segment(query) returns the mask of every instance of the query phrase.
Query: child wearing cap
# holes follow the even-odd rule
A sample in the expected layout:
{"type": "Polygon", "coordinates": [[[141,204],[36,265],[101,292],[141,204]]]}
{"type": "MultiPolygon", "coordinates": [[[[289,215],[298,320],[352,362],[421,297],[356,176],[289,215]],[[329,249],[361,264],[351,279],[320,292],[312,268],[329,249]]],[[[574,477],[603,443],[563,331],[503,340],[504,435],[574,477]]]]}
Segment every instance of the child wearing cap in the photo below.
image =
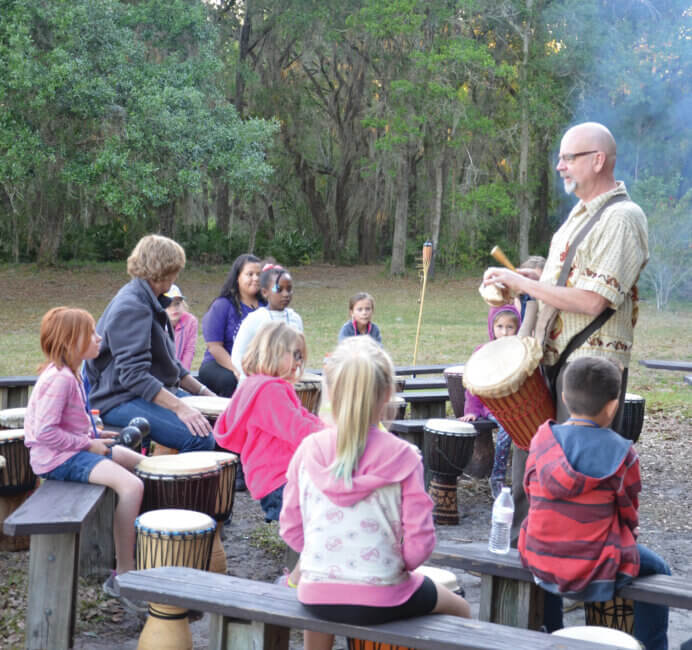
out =
{"type": "Polygon", "coordinates": [[[186,369],[190,371],[195,352],[198,330],[198,321],[196,317],[188,312],[186,299],[177,285],[173,284],[168,292],[163,295],[171,301],[166,310],[174,332],[176,352],[176,357],[186,369]]]}

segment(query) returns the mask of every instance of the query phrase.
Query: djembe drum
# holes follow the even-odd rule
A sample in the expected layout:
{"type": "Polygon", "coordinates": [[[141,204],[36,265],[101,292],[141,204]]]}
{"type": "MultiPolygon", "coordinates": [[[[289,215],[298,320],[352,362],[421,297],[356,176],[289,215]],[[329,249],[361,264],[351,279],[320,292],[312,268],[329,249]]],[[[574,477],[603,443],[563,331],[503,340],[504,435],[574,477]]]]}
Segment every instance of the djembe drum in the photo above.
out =
{"type": "Polygon", "coordinates": [[[192,408],[199,411],[213,425],[218,417],[222,414],[230,402],[230,398],[215,396],[202,396],[195,395],[191,396],[182,397],[181,400],[192,408]]]}
{"type": "Polygon", "coordinates": [[[434,503],[433,520],[437,525],[457,525],[459,521],[457,498],[457,478],[462,472],[472,455],[474,442],[477,432],[471,423],[445,419],[429,419],[424,426],[424,442],[423,457],[426,468],[431,474],[429,493],[434,503]]]}
{"type": "Polygon", "coordinates": [[[13,408],[0,410],[0,429],[23,429],[25,416],[27,410],[25,406],[18,408],[13,408]]]}
{"type": "Polygon", "coordinates": [[[552,635],[566,638],[596,642],[602,644],[614,646],[623,650],[645,650],[643,645],[634,637],[622,631],[598,626],[573,626],[554,631],[552,635]]]}
{"type": "MultiPolygon", "coordinates": [[[[163,509],[142,513],[135,521],[137,539],[136,544],[136,566],[137,570],[168,566],[177,566],[208,570],[215,527],[215,523],[211,517],[202,513],[189,510],[163,509]]],[[[149,603],[149,616],[139,638],[138,650],[151,650],[163,648],[170,650],[192,650],[192,641],[187,610],[177,607],[161,604],[149,603]]]]}
{"type": "Polygon", "coordinates": [[[465,397],[465,389],[463,383],[464,369],[464,365],[457,365],[445,369],[443,374],[447,385],[450,401],[452,405],[453,411],[456,418],[460,418],[464,415],[465,397]]]}
{"type": "Polygon", "coordinates": [[[645,399],[637,394],[631,393],[626,393],[624,403],[621,435],[635,444],[638,440],[643,426],[645,410],[645,399]]]}
{"type": "Polygon", "coordinates": [[[313,373],[305,372],[294,385],[295,390],[302,404],[307,410],[316,415],[319,414],[320,400],[322,389],[322,376],[313,373]]]}
{"type": "Polygon", "coordinates": [[[539,367],[542,356],[542,350],[537,340],[531,337],[510,336],[494,340],[481,347],[469,358],[464,370],[464,384],[471,393],[478,396],[483,404],[488,408],[519,448],[528,450],[532,438],[541,424],[547,420],[555,418],[555,406],[539,367]]]}
{"type": "Polygon", "coordinates": [[[217,523],[209,570],[215,572],[225,574],[227,570],[227,562],[221,538],[221,533],[223,525],[231,516],[234,502],[235,490],[235,480],[238,463],[238,455],[226,452],[209,451],[207,452],[191,452],[198,456],[202,456],[199,461],[204,462],[205,457],[217,464],[220,470],[219,485],[214,510],[211,515],[217,523]]]}
{"type": "Polygon", "coordinates": [[[634,602],[628,599],[624,599],[616,596],[613,600],[600,602],[584,602],[585,622],[587,626],[599,626],[619,630],[631,635],[633,633],[634,621],[634,602]]]}
{"type": "Polygon", "coordinates": [[[30,455],[29,449],[24,445],[24,429],[19,429],[0,430],[0,454],[5,460],[5,466],[0,472],[0,551],[15,551],[28,549],[30,544],[30,536],[6,536],[1,531],[3,522],[11,514],[28,498],[36,486],[37,478],[32,469],[29,461],[30,455]]]}

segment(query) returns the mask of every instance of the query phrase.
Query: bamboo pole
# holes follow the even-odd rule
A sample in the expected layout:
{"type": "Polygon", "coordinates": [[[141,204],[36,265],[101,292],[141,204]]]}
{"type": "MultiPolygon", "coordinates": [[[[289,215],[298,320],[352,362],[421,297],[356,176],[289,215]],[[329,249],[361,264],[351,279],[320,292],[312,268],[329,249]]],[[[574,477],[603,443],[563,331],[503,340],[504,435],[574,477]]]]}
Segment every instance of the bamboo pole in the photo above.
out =
{"type": "Polygon", "coordinates": [[[430,241],[426,241],[423,246],[422,253],[423,285],[422,285],[419,314],[416,333],[413,358],[413,365],[416,365],[418,345],[419,341],[424,303],[424,298],[427,284],[427,280],[432,258],[432,244],[430,241]]]}

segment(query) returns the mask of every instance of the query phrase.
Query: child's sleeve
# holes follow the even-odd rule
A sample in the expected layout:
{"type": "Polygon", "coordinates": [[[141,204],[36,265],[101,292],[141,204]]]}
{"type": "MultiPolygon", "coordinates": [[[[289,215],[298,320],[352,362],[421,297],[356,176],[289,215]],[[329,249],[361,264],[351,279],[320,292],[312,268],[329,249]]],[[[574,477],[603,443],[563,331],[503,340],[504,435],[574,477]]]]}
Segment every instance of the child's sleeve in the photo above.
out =
{"type": "Polygon", "coordinates": [[[623,478],[621,488],[618,492],[616,497],[618,510],[621,522],[633,531],[639,525],[638,512],[638,495],[641,490],[641,483],[639,459],[632,446],[626,459],[627,469],[623,478]]]}
{"type": "Polygon", "coordinates": [[[474,415],[478,418],[483,417],[486,411],[484,406],[479,397],[469,392],[469,390],[465,390],[464,415],[474,415]]]}
{"type": "Polygon", "coordinates": [[[341,328],[338,335],[338,343],[341,343],[345,339],[352,336],[352,332],[349,331],[352,326],[348,321],[341,328]]]}
{"type": "Polygon", "coordinates": [[[373,339],[382,346],[382,340],[381,333],[379,327],[375,324],[373,322],[372,327],[370,334],[373,339]]]}
{"type": "Polygon", "coordinates": [[[42,386],[36,397],[35,405],[34,438],[43,445],[62,451],[81,451],[89,448],[90,440],[88,431],[74,432],[64,427],[66,413],[74,409],[76,414],[82,407],[82,401],[74,399],[73,390],[74,380],[58,373],[53,379],[42,386]]]}
{"type": "Polygon", "coordinates": [[[198,332],[198,320],[194,315],[190,314],[185,331],[185,338],[180,361],[183,366],[188,370],[190,370],[194,356],[198,332]]]}
{"type": "Polygon", "coordinates": [[[415,569],[428,559],[434,548],[436,539],[432,516],[433,502],[424,489],[422,461],[420,461],[412,473],[401,482],[402,496],[402,552],[405,568],[410,571],[415,569]]]}
{"type": "Polygon", "coordinates": [[[289,464],[286,475],[287,480],[283,493],[283,502],[279,520],[279,534],[289,546],[298,553],[302,552],[304,545],[304,533],[300,503],[298,471],[302,460],[301,448],[294,455],[289,464]]]}
{"type": "Polygon", "coordinates": [[[239,328],[234,341],[231,354],[231,358],[233,365],[240,373],[242,377],[246,377],[242,367],[242,359],[259,325],[258,317],[259,309],[244,318],[239,328]]]}

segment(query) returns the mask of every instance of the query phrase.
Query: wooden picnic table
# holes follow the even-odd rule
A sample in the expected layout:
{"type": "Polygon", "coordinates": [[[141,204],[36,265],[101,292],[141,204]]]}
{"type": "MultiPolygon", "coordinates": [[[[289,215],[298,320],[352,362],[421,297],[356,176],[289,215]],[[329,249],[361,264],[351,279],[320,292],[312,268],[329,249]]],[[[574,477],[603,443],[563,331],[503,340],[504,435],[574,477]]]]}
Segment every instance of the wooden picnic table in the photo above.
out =
{"type": "Polygon", "coordinates": [[[687,372],[692,372],[692,361],[659,360],[651,359],[653,360],[640,360],[639,363],[647,368],[663,370],[687,372]]]}

